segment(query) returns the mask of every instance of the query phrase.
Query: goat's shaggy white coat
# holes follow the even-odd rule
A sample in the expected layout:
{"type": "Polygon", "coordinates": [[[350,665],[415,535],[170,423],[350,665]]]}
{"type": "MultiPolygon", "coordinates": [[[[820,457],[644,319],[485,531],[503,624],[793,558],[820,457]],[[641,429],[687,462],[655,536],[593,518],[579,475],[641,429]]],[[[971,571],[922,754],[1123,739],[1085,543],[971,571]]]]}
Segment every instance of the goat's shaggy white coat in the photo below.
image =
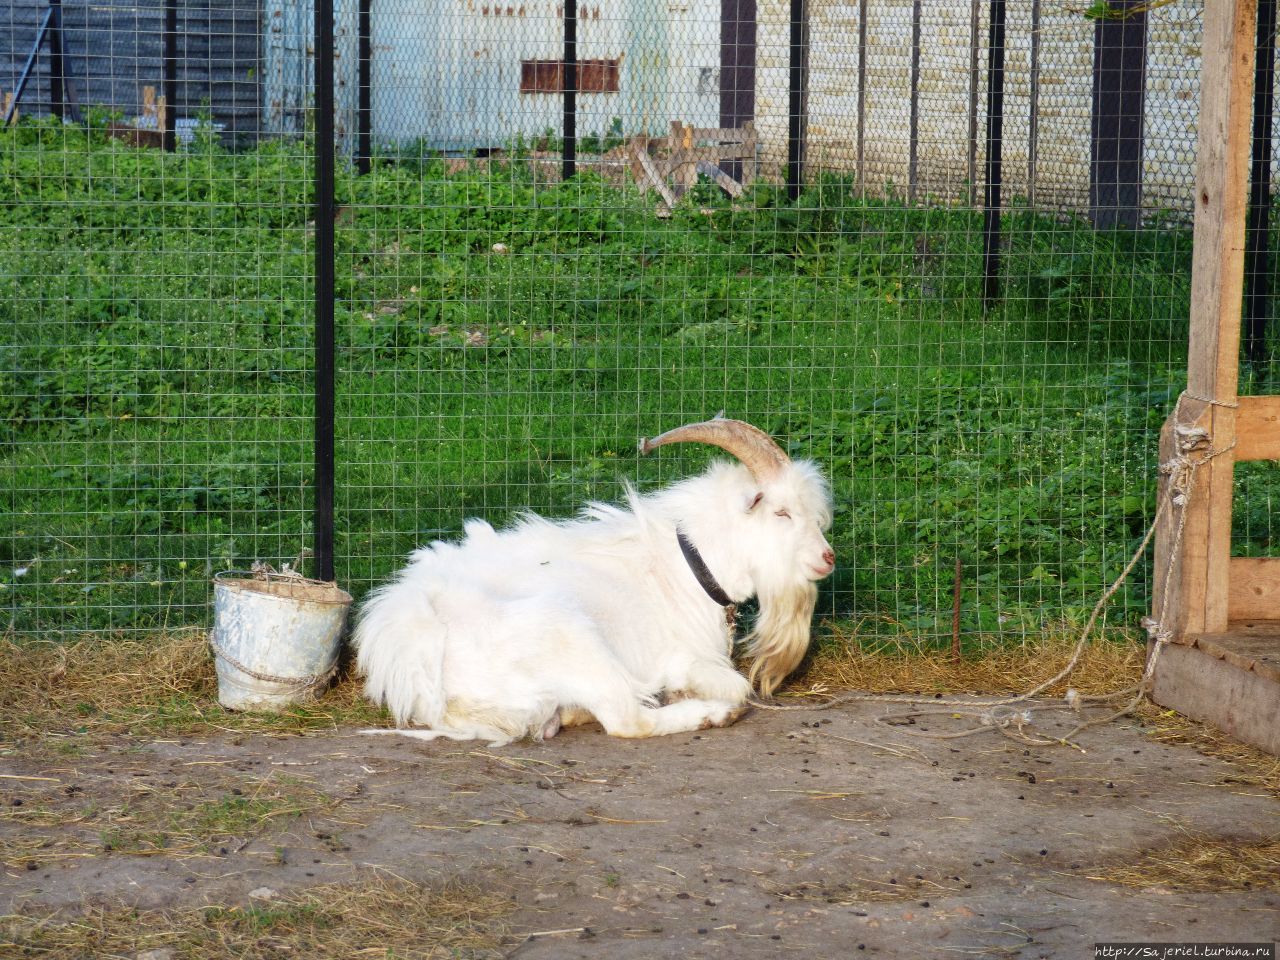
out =
{"type": "Polygon", "coordinates": [[[830,490],[815,464],[794,461],[762,484],[741,464],[716,463],[703,474],[644,497],[627,488],[627,508],[592,503],[576,520],[552,522],[531,514],[501,533],[482,520],[468,520],[461,543],[436,542],[415,552],[395,580],[373,592],[360,613],[353,641],[369,699],[387,705],[398,727],[417,725],[427,729],[390,731],[424,738],[483,739],[502,744],[523,736],[552,737],[562,725],[598,720],[612,736],[647,737],[730,723],[743,712],[755,680],[766,695],[799,663],[808,645],[818,581],[832,572],[835,558],[822,532],[831,525],[830,490]],[[677,529],[694,542],[716,580],[736,603],[757,595],[761,611],[745,645],[753,664],[748,679],[735,670],[725,611],[704,592],[679,550],[677,529]]]}

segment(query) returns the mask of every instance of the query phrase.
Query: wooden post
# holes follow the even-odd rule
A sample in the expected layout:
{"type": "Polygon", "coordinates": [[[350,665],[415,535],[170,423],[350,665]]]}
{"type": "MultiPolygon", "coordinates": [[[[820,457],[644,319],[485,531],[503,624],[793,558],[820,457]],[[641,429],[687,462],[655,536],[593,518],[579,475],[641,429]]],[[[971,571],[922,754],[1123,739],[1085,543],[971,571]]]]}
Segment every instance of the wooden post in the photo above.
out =
{"type": "MultiPolygon", "coordinates": [[[[1256,0],[1224,0],[1205,8],[1201,100],[1194,221],[1187,398],[1182,402],[1182,425],[1207,427],[1214,449],[1225,449],[1235,441],[1235,409],[1192,398],[1197,397],[1234,405],[1237,398],[1245,235],[1252,110],[1256,0]]],[[[1219,633],[1227,628],[1233,466],[1234,456],[1227,454],[1215,458],[1199,470],[1186,513],[1184,533],[1165,626],[1178,634],[1219,633]]]]}

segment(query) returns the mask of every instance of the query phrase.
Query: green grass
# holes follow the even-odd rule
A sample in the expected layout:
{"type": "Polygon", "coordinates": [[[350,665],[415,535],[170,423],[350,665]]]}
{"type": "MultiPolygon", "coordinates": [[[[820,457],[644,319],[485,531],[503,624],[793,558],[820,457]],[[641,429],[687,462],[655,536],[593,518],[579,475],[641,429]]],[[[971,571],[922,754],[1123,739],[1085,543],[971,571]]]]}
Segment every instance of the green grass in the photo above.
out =
{"type": "MultiPolygon", "coordinates": [[[[846,178],[823,178],[793,203],[765,183],[732,204],[706,185],[668,221],[653,217],[653,200],[584,172],[572,183],[537,186],[520,164],[453,170],[430,158],[377,165],[368,177],[339,172],[337,323],[338,580],[361,593],[418,543],[456,531],[467,514],[502,521],[524,508],[567,516],[586,498],[616,499],[626,478],[646,489],[698,470],[709,453],[677,448],[640,461],[635,439],[719,411],[754,422],[827,468],[835,487],[838,572],[824,590],[821,615],[867,631],[948,634],[954,558],[964,563],[963,629],[974,642],[1016,641],[1045,624],[1076,620],[1127,558],[1154,507],[1156,433],[1183,382],[1190,232],[1177,226],[1101,234],[1080,220],[1017,209],[1006,216],[1005,299],[983,316],[980,213],[861,198],[846,178]]],[[[219,569],[293,558],[310,537],[312,236],[305,145],[279,142],[232,154],[207,141],[174,156],[126,147],[82,130],[36,123],[0,133],[0,179],[7,229],[0,233],[0,466],[7,501],[0,510],[0,617],[19,634],[160,628],[207,621],[208,576],[219,569]]],[[[1147,602],[1142,572],[1111,622],[1132,624],[1147,602]]]]}

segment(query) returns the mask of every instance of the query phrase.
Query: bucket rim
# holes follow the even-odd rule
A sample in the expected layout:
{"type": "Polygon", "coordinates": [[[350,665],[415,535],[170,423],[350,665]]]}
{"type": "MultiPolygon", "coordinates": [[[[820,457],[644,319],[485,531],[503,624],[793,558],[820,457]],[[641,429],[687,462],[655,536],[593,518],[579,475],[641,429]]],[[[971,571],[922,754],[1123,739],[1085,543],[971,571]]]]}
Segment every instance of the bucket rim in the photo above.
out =
{"type": "MultiPolygon", "coordinates": [[[[351,595],[337,584],[336,580],[328,581],[275,572],[257,572],[245,570],[227,570],[216,573],[212,579],[215,586],[234,587],[244,587],[248,585],[277,583],[326,588],[337,591],[341,595],[335,598],[319,597],[308,597],[304,602],[339,605],[350,605],[353,601],[351,595]]],[[[270,597],[274,594],[264,594],[270,597]]]]}

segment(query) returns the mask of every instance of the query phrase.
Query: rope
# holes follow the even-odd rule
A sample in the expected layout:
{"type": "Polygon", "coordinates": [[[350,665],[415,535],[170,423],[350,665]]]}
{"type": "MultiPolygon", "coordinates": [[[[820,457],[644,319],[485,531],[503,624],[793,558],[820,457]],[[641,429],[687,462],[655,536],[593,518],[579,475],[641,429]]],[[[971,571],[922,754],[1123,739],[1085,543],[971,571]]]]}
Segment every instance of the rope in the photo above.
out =
{"type": "Polygon", "coordinates": [[[1239,402],[1202,397],[1183,390],[1176,401],[1173,419],[1176,449],[1174,457],[1159,466],[1160,474],[1168,477],[1165,494],[1143,538],[1121,572],[1098,599],[1065,666],[1053,676],[1021,694],[995,699],[946,699],[908,695],[847,693],[818,704],[782,705],[752,697],[750,703],[759,708],[778,711],[824,710],[852,702],[867,702],[956,707],[962,710],[920,710],[880,716],[876,722],[885,723],[944,713],[951,717],[961,713],[974,717],[980,725],[959,732],[943,733],[902,730],[906,734],[934,739],[955,739],[995,731],[1021,744],[1038,746],[1065,745],[1081,749],[1072,739],[1084,730],[1131,714],[1148,691],[1161,650],[1172,640],[1172,630],[1165,627],[1173,569],[1181,550],[1187,510],[1198,468],[1235,448],[1235,441],[1221,449],[1214,448],[1208,429],[1181,425],[1181,409],[1184,398],[1230,409],[1239,408],[1239,402]],[[1166,513],[1175,507],[1180,511],[1162,587],[1161,607],[1156,616],[1141,621],[1154,645],[1138,683],[1107,694],[1085,696],[1069,687],[1061,703],[1031,704],[1025,703],[1071,675],[1079,664],[1093,628],[1109,600],[1118,591],[1146,551],[1166,513]],[[1104,717],[1083,719],[1063,736],[1049,739],[1028,736],[1023,729],[1031,724],[1033,710],[1072,710],[1079,713],[1088,705],[1107,706],[1131,696],[1128,703],[1104,717]],[[1021,704],[1021,710],[1006,709],[1021,704]]]}
{"type": "Polygon", "coordinates": [[[337,662],[323,673],[300,677],[283,677],[252,670],[234,658],[211,636],[210,643],[215,655],[236,669],[260,681],[294,687],[301,689],[318,686],[329,681],[337,673],[337,662]]]}

